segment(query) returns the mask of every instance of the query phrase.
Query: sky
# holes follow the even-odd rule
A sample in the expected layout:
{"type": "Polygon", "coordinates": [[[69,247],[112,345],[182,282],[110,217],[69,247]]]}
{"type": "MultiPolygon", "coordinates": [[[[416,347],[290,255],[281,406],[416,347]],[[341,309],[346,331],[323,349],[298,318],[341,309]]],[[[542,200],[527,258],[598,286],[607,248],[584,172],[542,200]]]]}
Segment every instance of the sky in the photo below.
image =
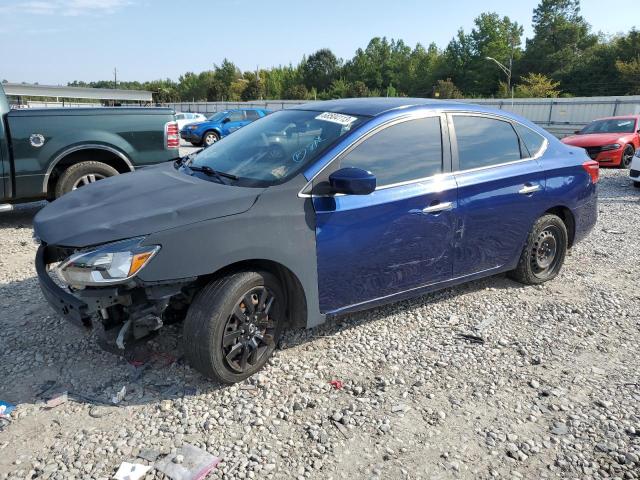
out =
{"type": "MultiPolygon", "coordinates": [[[[0,0],[0,80],[57,85],[76,80],[92,81],[113,78],[113,69],[117,68],[119,80],[150,80],[169,77],[174,80],[187,71],[200,72],[228,58],[243,70],[298,63],[303,55],[328,46],[339,57],[348,59],[374,36],[402,39],[411,46],[434,42],[443,49],[460,27],[470,32],[474,18],[483,12],[492,11],[508,16],[525,27],[525,36],[532,36],[531,16],[539,0],[506,0],[438,2],[430,0],[325,0],[314,2],[297,0],[0,0]]],[[[582,13],[594,30],[609,34],[622,33],[638,25],[638,0],[582,0],[582,13]]]]}

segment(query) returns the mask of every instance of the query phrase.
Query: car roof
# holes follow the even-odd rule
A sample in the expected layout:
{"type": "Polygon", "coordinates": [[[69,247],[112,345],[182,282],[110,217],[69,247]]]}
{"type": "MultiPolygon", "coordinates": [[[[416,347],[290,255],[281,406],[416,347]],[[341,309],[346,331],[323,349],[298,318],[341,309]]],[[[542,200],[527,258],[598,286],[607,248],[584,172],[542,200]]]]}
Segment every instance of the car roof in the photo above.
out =
{"type": "Polygon", "coordinates": [[[297,105],[291,109],[300,110],[317,111],[348,114],[366,116],[377,116],[389,111],[413,107],[423,106],[435,108],[460,108],[461,104],[455,101],[404,97],[365,97],[361,98],[352,98],[313,102],[297,105]]]}

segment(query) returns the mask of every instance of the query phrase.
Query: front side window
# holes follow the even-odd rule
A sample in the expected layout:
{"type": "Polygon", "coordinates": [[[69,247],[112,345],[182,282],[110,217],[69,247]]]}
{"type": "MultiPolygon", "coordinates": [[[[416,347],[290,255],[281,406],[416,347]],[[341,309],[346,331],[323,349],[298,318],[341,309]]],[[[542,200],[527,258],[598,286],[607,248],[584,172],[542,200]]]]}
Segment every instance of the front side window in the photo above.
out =
{"type": "Polygon", "coordinates": [[[228,113],[227,111],[221,111],[223,112],[218,112],[209,117],[208,120],[212,122],[217,122],[222,120],[228,113]]]}
{"type": "Polygon", "coordinates": [[[544,145],[546,140],[543,136],[531,129],[523,125],[514,122],[514,126],[523,144],[527,151],[529,157],[534,157],[539,154],[544,145]]]}
{"type": "MultiPolygon", "coordinates": [[[[284,110],[269,115],[256,122],[251,123],[195,155],[192,160],[180,168],[185,173],[207,178],[205,174],[190,170],[189,166],[209,168],[238,177],[234,184],[239,186],[262,187],[284,183],[312,163],[339,139],[363,123],[367,117],[326,112],[295,110],[284,110]]],[[[216,176],[209,176],[214,182],[216,176]]]]}
{"type": "Polygon", "coordinates": [[[228,116],[230,122],[236,122],[243,121],[244,119],[244,112],[242,111],[232,111],[228,116]]]}
{"type": "Polygon", "coordinates": [[[431,176],[442,172],[442,138],[440,122],[440,117],[431,117],[406,121],[385,128],[359,144],[342,158],[340,163],[340,167],[355,167],[369,171],[375,175],[378,186],[382,186],[414,180],[431,176]]]}
{"type": "Polygon", "coordinates": [[[490,166],[514,161],[522,159],[518,136],[509,122],[485,117],[477,116],[453,115],[453,121],[457,140],[459,163],[459,170],[465,170],[490,166]]]}

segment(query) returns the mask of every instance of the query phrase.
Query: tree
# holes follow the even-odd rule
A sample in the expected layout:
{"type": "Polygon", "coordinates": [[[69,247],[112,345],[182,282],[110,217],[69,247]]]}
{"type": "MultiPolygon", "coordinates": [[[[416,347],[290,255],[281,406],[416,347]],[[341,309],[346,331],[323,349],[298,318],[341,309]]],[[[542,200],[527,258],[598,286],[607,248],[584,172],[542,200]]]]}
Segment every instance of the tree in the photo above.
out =
{"type": "Polygon", "coordinates": [[[444,80],[438,80],[434,88],[434,97],[444,99],[457,99],[463,97],[461,91],[458,89],[450,78],[444,80]]]}
{"type": "Polygon", "coordinates": [[[640,55],[632,60],[627,62],[617,61],[616,64],[616,68],[625,82],[629,85],[628,87],[627,94],[636,95],[640,95],[640,55]]]}
{"type": "Polygon", "coordinates": [[[303,100],[307,99],[308,95],[308,92],[305,86],[301,84],[296,84],[298,85],[293,85],[287,88],[283,95],[284,99],[303,100]]]}
{"type": "Polygon", "coordinates": [[[566,74],[572,66],[580,61],[581,54],[588,48],[597,43],[597,37],[590,32],[590,26],[580,14],[580,0],[542,0],[534,11],[533,20],[534,34],[533,38],[527,41],[526,50],[520,72],[524,73],[534,71],[560,79],[561,74],[566,74]]]}
{"type": "Polygon", "coordinates": [[[244,77],[247,82],[246,86],[241,95],[243,101],[258,100],[263,99],[264,95],[264,85],[261,77],[252,72],[245,72],[244,77]]]}
{"type": "Polygon", "coordinates": [[[302,62],[301,67],[302,78],[306,87],[310,89],[314,87],[319,91],[324,91],[330,88],[333,81],[337,79],[340,73],[341,66],[341,62],[333,53],[330,49],[325,48],[315,52],[302,62]]]}
{"type": "Polygon", "coordinates": [[[521,83],[516,86],[515,89],[516,96],[527,98],[554,98],[559,96],[560,92],[559,88],[560,83],[554,81],[543,74],[531,73],[521,78],[521,83]]]}

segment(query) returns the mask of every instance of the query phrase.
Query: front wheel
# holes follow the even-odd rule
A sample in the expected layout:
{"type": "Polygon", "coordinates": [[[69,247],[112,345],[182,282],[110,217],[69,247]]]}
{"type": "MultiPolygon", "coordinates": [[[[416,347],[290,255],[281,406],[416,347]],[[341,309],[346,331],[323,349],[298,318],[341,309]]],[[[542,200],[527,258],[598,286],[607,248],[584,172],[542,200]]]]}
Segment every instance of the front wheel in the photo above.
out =
{"type": "Polygon", "coordinates": [[[209,378],[228,384],[242,381],[255,373],[263,367],[275,349],[284,321],[284,294],[278,280],[272,274],[265,272],[246,271],[233,274],[211,282],[202,289],[190,307],[184,325],[184,344],[185,356],[191,366],[209,378]]]}
{"type": "Polygon", "coordinates": [[[203,144],[206,148],[207,147],[217,142],[220,138],[220,136],[214,131],[210,131],[205,133],[203,137],[203,144]]]}
{"type": "Polygon", "coordinates": [[[563,221],[556,215],[548,214],[539,218],[535,223],[528,237],[527,242],[521,254],[518,265],[515,270],[509,272],[509,276],[523,284],[532,285],[540,284],[555,278],[561,269],[565,259],[568,246],[568,236],[566,227],[563,221]]]}
{"type": "Polygon", "coordinates": [[[634,147],[631,145],[627,145],[624,149],[622,154],[621,161],[619,167],[625,169],[629,168],[633,159],[635,152],[634,147]]]}

